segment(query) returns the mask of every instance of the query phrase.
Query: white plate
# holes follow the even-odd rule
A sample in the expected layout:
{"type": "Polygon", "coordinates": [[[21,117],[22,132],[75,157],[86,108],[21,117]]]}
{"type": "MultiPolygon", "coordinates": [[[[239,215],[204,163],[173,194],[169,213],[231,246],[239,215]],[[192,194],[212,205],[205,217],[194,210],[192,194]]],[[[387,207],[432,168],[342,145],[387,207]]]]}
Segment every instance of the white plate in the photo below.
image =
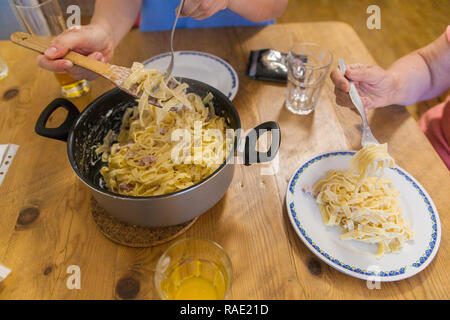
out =
{"type": "MultiPolygon", "coordinates": [[[[237,74],[231,65],[219,57],[206,53],[194,51],[177,51],[175,54],[174,68],[172,74],[176,76],[194,79],[210,85],[220,91],[232,101],[236,95],[238,90],[239,82],[237,74]]],[[[170,53],[162,53],[143,62],[146,68],[156,69],[164,73],[170,62],[171,57],[170,53]]]]}
{"type": "Polygon", "coordinates": [[[329,265],[342,272],[354,277],[366,280],[393,281],[404,279],[414,275],[426,268],[434,257],[439,247],[441,235],[441,227],[437,209],[426,191],[409,173],[398,167],[385,170],[384,176],[392,179],[393,186],[401,193],[400,202],[403,210],[403,214],[408,220],[415,235],[414,240],[406,242],[403,248],[398,252],[385,254],[380,259],[376,259],[377,245],[365,243],[354,240],[341,240],[339,236],[341,232],[339,226],[329,227],[324,225],[318,206],[312,197],[302,191],[303,187],[312,186],[330,170],[338,169],[345,170],[349,168],[349,161],[355,151],[343,151],[322,154],[315,157],[304,164],[294,174],[289,183],[286,196],[287,212],[294,229],[305,244],[313,253],[329,265]]]}

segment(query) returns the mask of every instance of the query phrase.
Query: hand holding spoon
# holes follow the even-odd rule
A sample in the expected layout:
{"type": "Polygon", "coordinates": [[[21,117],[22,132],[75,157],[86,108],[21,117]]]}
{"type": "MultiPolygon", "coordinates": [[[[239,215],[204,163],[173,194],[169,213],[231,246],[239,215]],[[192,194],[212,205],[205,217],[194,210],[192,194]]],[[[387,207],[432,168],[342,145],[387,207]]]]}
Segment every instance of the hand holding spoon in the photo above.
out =
{"type": "MultiPolygon", "coordinates": [[[[349,92],[350,98],[355,107],[359,112],[363,122],[363,130],[361,146],[365,147],[369,144],[380,144],[373,135],[370,128],[368,123],[366,114],[363,103],[354,83],[351,80],[347,79],[350,84],[350,90],[349,92]]],[[[340,70],[345,78],[345,73],[347,69],[344,59],[338,59],[338,66],[340,70]]]]}
{"type": "MultiPolygon", "coordinates": [[[[73,51],[70,51],[62,58],[70,61],[74,64],[91,71],[111,81],[114,85],[138,99],[141,98],[140,97],[135,90],[131,90],[124,87],[124,83],[131,73],[131,69],[126,67],[114,65],[115,64],[104,63],[84,56],[73,51]]],[[[11,35],[11,41],[16,44],[21,46],[43,54],[50,45],[50,40],[34,35],[21,32],[16,32],[11,35]]],[[[155,101],[150,101],[151,104],[157,107],[163,107],[155,101]]]]}

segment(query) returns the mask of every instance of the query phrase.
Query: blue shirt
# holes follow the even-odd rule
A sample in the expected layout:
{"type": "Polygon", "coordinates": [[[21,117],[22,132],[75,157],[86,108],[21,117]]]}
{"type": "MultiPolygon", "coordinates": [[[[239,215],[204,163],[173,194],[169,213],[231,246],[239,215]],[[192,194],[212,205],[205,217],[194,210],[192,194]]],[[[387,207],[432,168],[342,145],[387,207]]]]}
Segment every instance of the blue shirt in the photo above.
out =
{"type": "MultiPolygon", "coordinates": [[[[175,11],[181,1],[178,0],[144,0],[141,10],[140,31],[152,31],[171,30],[175,18],[175,11]]],[[[271,20],[260,23],[255,23],[249,20],[248,20],[228,9],[226,9],[218,12],[211,17],[201,20],[197,20],[190,17],[180,18],[177,24],[177,28],[200,28],[215,27],[238,26],[261,26],[271,24],[275,21],[271,20]]]]}

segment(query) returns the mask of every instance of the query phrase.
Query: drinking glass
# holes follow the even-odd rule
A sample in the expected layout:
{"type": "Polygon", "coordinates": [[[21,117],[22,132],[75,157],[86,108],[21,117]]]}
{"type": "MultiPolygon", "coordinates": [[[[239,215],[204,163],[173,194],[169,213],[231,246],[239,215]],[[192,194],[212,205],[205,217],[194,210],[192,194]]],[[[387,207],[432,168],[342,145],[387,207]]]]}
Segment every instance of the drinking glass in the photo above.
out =
{"type": "Polygon", "coordinates": [[[319,99],[321,90],[323,86],[331,64],[333,60],[333,56],[330,51],[317,44],[311,43],[300,43],[290,49],[287,56],[288,74],[287,94],[286,105],[287,109],[296,114],[306,115],[313,111],[316,106],[319,99]]]}
{"type": "Polygon", "coordinates": [[[8,67],[6,63],[0,54],[0,79],[1,79],[5,78],[8,74],[8,67]]]}
{"type": "MultiPolygon", "coordinates": [[[[29,33],[44,37],[51,38],[63,32],[66,28],[63,14],[61,9],[57,0],[14,0],[11,2],[29,33]]],[[[79,97],[90,91],[90,83],[86,80],[76,80],[66,73],[56,73],[54,74],[60,85],[61,89],[61,93],[64,97],[73,98],[79,97]]]]}
{"type": "Polygon", "coordinates": [[[157,263],[154,279],[156,288],[161,299],[168,300],[218,300],[225,299],[231,286],[232,280],[232,268],[230,259],[221,246],[214,242],[209,240],[194,238],[189,238],[179,241],[172,245],[163,253],[157,263]]]}

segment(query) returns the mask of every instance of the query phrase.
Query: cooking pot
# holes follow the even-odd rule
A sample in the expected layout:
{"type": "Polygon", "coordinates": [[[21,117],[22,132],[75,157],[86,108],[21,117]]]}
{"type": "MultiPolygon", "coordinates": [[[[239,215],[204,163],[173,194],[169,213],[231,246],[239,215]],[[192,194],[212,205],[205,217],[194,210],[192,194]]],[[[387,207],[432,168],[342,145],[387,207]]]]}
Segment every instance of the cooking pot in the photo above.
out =
{"type": "MultiPolygon", "coordinates": [[[[204,98],[209,92],[213,95],[213,102],[216,114],[225,118],[231,129],[238,130],[235,135],[234,148],[222,165],[208,177],[188,188],[168,194],[153,196],[140,197],[123,195],[111,192],[106,189],[100,170],[106,163],[99,160],[93,147],[103,143],[103,139],[110,129],[119,132],[123,115],[126,109],[137,104],[135,99],[123,91],[117,88],[110,90],[93,101],[81,112],[68,100],[59,98],[50,103],[43,111],[39,117],[35,127],[36,133],[45,137],[67,141],[67,152],[70,164],[80,180],[88,186],[99,205],[106,210],[109,214],[126,223],[147,227],[171,226],[181,224],[201,215],[215,205],[224,195],[232,180],[234,172],[234,164],[230,163],[235,156],[238,146],[241,141],[241,124],[238,112],[230,100],[218,90],[204,83],[195,80],[184,78],[176,78],[181,82],[189,84],[188,92],[193,92],[204,98]],[[53,112],[61,107],[68,111],[65,121],[58,128],[47,128],[46,123],[53,112]]],[[[277,154],[281,138],[278,123],[270,121],[260,124],[245,137],[243,152],[245,165],[272,160],[277,154]],[[265,152],[259,152],[255,150],[259,134],[270,130],[272,135],[270,148],[265,152]]]]}

